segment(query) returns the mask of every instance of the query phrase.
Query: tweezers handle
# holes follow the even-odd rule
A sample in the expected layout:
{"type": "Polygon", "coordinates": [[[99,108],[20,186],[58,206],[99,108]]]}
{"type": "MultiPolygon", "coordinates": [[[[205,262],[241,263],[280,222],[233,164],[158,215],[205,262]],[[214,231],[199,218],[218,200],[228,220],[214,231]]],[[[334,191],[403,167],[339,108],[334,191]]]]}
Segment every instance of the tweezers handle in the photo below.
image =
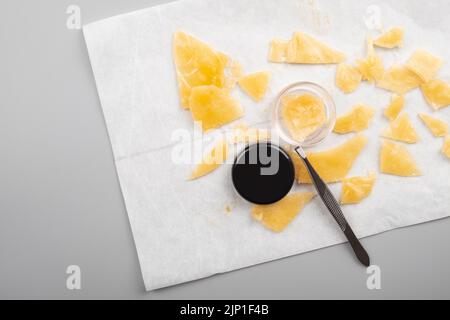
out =
{"type": "Polygon", "coordinates": [[[320,197],[331,214],[336,221],[348,240],[358,260],[365,266],[370,266],[370,259],[368,254],[352,230],[345,217],[339,204],[325,183],[311,164],[303,150],[297,147],[296,151],[303,161],[307,169],[315,187],[320,197]]]}

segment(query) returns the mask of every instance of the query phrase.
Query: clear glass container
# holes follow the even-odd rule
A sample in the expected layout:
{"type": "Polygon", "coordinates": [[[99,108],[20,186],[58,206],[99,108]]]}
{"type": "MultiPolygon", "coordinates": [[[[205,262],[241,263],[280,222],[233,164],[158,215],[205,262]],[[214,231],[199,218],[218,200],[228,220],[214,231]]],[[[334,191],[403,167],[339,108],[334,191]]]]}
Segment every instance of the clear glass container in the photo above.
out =
{"type": "Polygon", "coordinates": [[[274,103],[272,119],[272,124],[277,133],[279,134],[280,138],[289,144],[294,146],[311,147],[323,141],[333,130],[336,120],[336,110],[334,102],[330,94],[322,87],[317,84],[310,82],[299,82],[290,85],[281,91],[274,103]],[[306,93],[311,94],[323,101],[325,111],[326,119],[322,125],[320,126],[302,141],[299,141],[293,138],[285,124],[282,114],[282,98],[289,95],[296,95],[306,93]]]}

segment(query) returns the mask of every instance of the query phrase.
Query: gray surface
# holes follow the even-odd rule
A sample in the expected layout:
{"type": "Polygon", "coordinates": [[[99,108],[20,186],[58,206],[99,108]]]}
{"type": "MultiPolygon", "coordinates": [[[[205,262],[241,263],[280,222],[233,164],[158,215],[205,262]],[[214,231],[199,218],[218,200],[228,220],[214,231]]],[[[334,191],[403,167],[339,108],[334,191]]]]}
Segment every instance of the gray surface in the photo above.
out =
{"type": "MultiPolygon", "coordinates": [[[[144,291],[136,253],[115,170],[111,151],[81,31],[66,29],[66,7],[72,3],[81,6],[83,23],[160,3],[165,1],[126,0],[44,1],[4,0],[0,2],[0,149],[2,154],[0,169],[0,298],[60,298],[64,299],[95,298],[155,299],[242,298],[290,299],[305,298],[450,298],[450,223],[448,219],[386,233],[363,240],[374,261],[382,270],[382,290],[370,292],[366,287],[366,272],[353,259],[347,246],[342,245],[148,293],[144,291]],[[66,267],[73,263],[82,268],[82,291],[66,290],[66,267]]],[[[434,2],[424,1],[427,5],[417,18],[427,19],[427,10],[439,10],[434,2]]],[[[407,6],[407,1],[396,1],[396,6],[407,6]]]]}

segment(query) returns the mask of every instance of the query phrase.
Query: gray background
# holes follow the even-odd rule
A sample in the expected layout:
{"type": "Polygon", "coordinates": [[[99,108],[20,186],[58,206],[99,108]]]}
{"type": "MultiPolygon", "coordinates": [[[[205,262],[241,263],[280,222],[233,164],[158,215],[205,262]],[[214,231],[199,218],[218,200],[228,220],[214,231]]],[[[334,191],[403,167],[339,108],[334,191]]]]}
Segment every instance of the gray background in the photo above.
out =
{"type": "MultiPolygon", "coordinates": [[[[366,286],[367,273],[353,259],[347,245],[341,245],[189,283],[145,293],[133,241],[114,166],[112,154],[81,30],[67,30],[66,25],[66,7],[71,4],[80,5],[83,24],[103,18],[165,2],[146,0],[47,0],[43,1],[1,0],[0,5],[0,187],[0,298],[40,298],[79,299],[83,298],[166,299],[224,299],[375,298],[450,298],[450,220],[446,219],[378,235],[364,240],[373,262],[382,268],[382,290],[369,291],[366,286]],[[82,268],[82,291],[66,290],[66,267],[73,263],[82,268]]],[[[439,1],[423,1],[425,6],[415,17],[419,20],[439,11],[439,1]]],[[[400,9],[408,6],[408,0],[390,1],[400,9]]],[[[442,12],[442,19],[447,18],[448,12],[442,12]]]]}

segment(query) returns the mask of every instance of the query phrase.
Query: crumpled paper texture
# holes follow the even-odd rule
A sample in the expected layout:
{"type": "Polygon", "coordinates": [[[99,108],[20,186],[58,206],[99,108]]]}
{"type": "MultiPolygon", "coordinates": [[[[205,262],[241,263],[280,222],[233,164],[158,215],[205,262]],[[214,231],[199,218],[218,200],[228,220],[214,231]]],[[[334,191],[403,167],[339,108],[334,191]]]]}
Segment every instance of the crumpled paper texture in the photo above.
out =
{"type": "MultiPolygon", "coordinates": [[[[338,90],[334,83],[336,66],[314,66],[271,64],[267,62],[268,42],[275,37],[288,39],[294,31],[301,30],[346,53],[350,62],[366,55],[367,23],[378,16],[385,28],[400,26],[406,30],[405,46],[400,50],[377,50],[387,66],[405,61],[415,49],[421,47],[446,60],[450,55],[448,40],[450,25],[446,16],[450,8],[449,1],[396,1],[394,9],[392,1],[330,0],[239,0],[183,0],[110,18],[86,25],[84,33],[101,103],[113,149],[117,170],[134,237],[146,289],[150,290],[180,283],[341,243],[346,240],[318,198],[314,199],[282,234],[271,233],[250,217],[250,205],[239,198],[231,186],[230,165],[225,165],[207,177],[191,182],[185,181],[193,165],[174,163],[172,155],[179,142],[173,140],[172,133],[179,128],[193,130],[190,113],[180,108],[171,49],[173,32],[179,29],[195,36],[242,63],[247,72],[266,70],[273,72],[270,89],[264,100],[257,105],[239,90],[233,92],[247,111],[244,121],[250,124],[269,120],[271,101],[284,86],[297,81],[314,81],[328,89],[335,99],[338,114],[345,114],[354,104],[363,103],[373,106],[377,111],[374,122],[365,133],[371,139],[349,175],[365,175],[371,171],[379,172],[380,133],[388,124],[381,112],[389,103],[391,94],[365,83],[353,94],[345,95],[338,90]],[[226,205],[232,206],[232,214],[226,214],[226,205]]],[[[433,137],[416,116],[418,112],[432,112],[418,89],[407,94],[405,111],[411,116],[421,139],[419,144],[407,146],[424,172],[421,178],[403,178],[380,174],[372,195],[358,206],[344,206],[344,212],[358,237],[364,237],[385,231],[445,217],[450,214],[450,162],[439,153],[444,141],[433,137]]],[[[345,141],[351,136],[332,135],[316,149],[321,150],[345,141]]],[[[450,67],[447,60],[439,75],[440,79],[450,80],[450,67]]],[[[436,114],[450,124],[450,107],[436,114]]],[[[339,197],[340,184],[330,186],[339,197]]],[[[296,186],[296,190],[312,190],[312,186],[296,186]]],[[[350,251],[343,259],[354,259],[350,251]]]]}

